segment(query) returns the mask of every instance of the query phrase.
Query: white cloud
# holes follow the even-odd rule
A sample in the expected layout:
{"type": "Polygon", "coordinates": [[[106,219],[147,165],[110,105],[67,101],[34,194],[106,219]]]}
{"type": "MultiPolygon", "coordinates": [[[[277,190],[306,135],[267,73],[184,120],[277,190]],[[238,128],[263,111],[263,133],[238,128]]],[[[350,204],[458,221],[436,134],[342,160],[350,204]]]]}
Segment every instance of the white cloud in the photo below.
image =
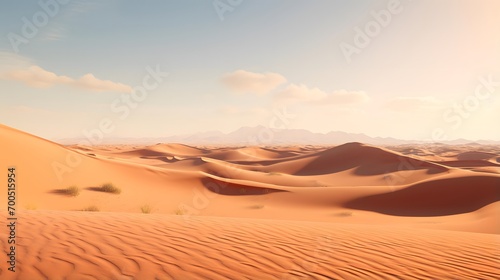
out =
{"type": "Polygon", "coordinates": [[[40,67],[36,66],[31,66],[26,69],[17,69],[4,72],[1,76],[2,79],[8,80],[12,80],[22,82],[31,87],[38,88],[47,88],[52,86],[56,84],[67,84],[73,81],[71,78],[64,76],[59,76],[51,72],[45,70],[40,67]]]}
{"type": "Polygon", "coordinates": [[[409,111],[430,110],[438,108],[440,106],[440,102],[437,98],[430,96],[423,97],[397,97],[389,101],[385,106],[389,109],[395,111],[409,112],[409,111]]]}
{"type": "Polygon", "coordinates": [[[0,79],[18,81],[34,88],[47,88],[59,85],[67,85],[80,88],[87,90],[101,92],[101,91],[116,92],[131,92],[132,88],[128,85],[122,84],[107,80],[102,80],[97,78],[91,73],[86,74],[78,79],[74,79],[66,76],[58,75],[35,65],[28,66],[30,67],[11,69],[0,74],[0,79]]]}
{"type": "Polygon", "coordinates": [[[286,78],[279,74],[275,73],[256,73],[250,72],[243,70],[237,70],[237,71],[230,73],[225,74],[222,78],[222,82],[233,91],[241,93],[252,93],[261,95],[269,92],[285,82],[286,82],[286,78]]]}
{"type": "Polygon", "coordinates": [[[276,100],[289,103],[302,102],[321,104],[353,104],[366,102],[369,100],[369,96],[363,91],[350,91],[343,89],[334,91],[330,93],[326,93],[326,92],[317,88],[310,88],[302,84],[301,85],[291,84],[275,96],[276,100]]]}
{"type": "Polygon", "coordinates": [[[287,100],[291,101],[293,100],[306,102],[313,101],[318,101],[326,98],[327,94],[323,91],[317,88],[313,88],[311,89],[304,85],[291,84],[283,90],[279,92],[276,96],[277,99],[287,100]]]}
{"type": "Polygon", "coordinates": [[[88,73],[83,76],[79,79],[74,81],[74,85],[87,89],[97,91],[106,91],[127,92],[131,92],[132,90],[131,86],[106,80],[101,80],[97,78],[92,74],[88,73]]]}

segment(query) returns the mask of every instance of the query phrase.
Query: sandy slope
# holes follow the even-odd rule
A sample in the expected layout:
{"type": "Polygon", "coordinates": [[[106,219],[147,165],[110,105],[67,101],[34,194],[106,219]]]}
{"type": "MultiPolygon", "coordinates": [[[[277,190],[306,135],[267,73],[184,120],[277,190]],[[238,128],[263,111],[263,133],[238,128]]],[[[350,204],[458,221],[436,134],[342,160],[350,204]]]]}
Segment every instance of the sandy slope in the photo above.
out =
{"type": "MultiPolygon", "coordinates": [[[[168,279],[180,273],[187,279],[219,279],[220,274],[237,280],[243,273],[251,278],[266,279],[295,279],[301,276],[322,279],[362,279],[402,274],[418,278],[485,279],[499,274],[492,264],[498,261],[500,222],[500,147],[475,145],[470,146],[423,145],[417,146],[375,147],[358,143],[350,143],[334,147],[295,146],[290,147],[192,147],[180,144],[134,145],[86,147],[82,146],[64,147],[8,127],[0,125],[0,169],[16,166],[18,177],[17,209],[25,210],[20,218],[19,244],[22,279],[36,279],[45,275],[51,279],[61,279],[65,275],[73,275],[76,280],[96,273],[98,279],[120,279],[117,275],[128,275],[140,279],[152,279],[153,275],[163,275],[168,279]],[[110,181],[122,190],[119,195],[96,191],[95,187],[110,181]],[[330,235],[338,245],[321,245],[319,250],[315,239],[330,235]],[[75,197],[64,195],[61,191],[71,185],[79,186],[80,194],[75,197]],[[96,207],[103,213],[83,213],[79,211],[90,206],[96,207]],[[151,207],[152,215],[139,214],[144,206],[151,207]],[[267,245],[275,251],[265,250],[267,245]]],[[[5,231],[0,231],[1,243],[5,252],[5,231]]],[[[5,214],[6,204],[1,203],[0,208],[5,214]]]]}
{"type": "MultiPolygon", "coordinates": [[[[100,213],[29,211],[21,214],[18,220],[23,229],[19,236],[18,252],[19,256],[17,279],[253,279],[498,279],[499,241],[496,235],[435,230],[414,229],[359,225],[346,225],[289,221],[201,217],[184,218],[180,216],[153,215],[117,213],[100,213]]],[[[1,279],[16,279],[14,274],[6,272],[2,266],[1,279]]],[[[5,245],[3,234],[0,243],[5,251],[5,245]]],[[[5,258],[3,254],[0,259],[3,263],[5,258]]]]}

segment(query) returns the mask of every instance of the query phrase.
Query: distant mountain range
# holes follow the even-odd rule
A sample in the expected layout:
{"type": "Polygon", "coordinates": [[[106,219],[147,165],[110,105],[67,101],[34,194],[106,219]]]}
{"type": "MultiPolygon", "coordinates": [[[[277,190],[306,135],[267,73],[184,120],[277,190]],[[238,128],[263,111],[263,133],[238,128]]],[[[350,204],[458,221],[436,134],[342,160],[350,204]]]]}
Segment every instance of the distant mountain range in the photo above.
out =
{"type": "MultiPolygon", "coordinates": [[[[229,133],[225,133],[218,131],[213,131],[203,132],[187,135],[152,138],[120,138],[106,137],[98,142],[96,138],[92,144],[145,144],[168,143],[180,143],[192,145],[244,145],[248,146],[255,145],[257,146],[298,144],[305,145],[337,145],[352,142],[358,142],[376,145],[396,145],[422,143],[428,143],[424,141],[418,141],[404,140],[387,137],[371,137],[364,134],[335,131],[327,133],[315,133],[302,129],[273,129],[262,126],[244,127],[229,133]]],[[[486,140],[476,141],[472,141],[464,139],[457,139],[457,140],[442,142],[444,144],[458,145],[465,144],[500,144],[500,141],[492,141],[486,140]]],[[[55,141],[61,144],[75,144],[89,142],[84,138],[68,138],[55,141]]]]}

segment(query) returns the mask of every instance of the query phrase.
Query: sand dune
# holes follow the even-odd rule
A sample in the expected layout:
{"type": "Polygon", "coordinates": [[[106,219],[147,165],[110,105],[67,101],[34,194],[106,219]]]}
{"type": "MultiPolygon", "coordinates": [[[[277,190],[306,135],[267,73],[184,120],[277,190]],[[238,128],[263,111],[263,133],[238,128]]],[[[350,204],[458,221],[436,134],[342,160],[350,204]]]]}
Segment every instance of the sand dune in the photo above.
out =
{"type": "MultiPolygon", "coordinates": [[[[377,147],[355,142],[332,147],[312,146],[251,147],[194,147],[181,144],[77,146],[66,147],[8,127],[0,125],[0,167],[16,166],[18,176],[18,207],[20,211],[19,250],[20,279],[167,279],[242,279],[243,275],[250,279],[401,279],[423,278],[444,279],[496,279],[500,273],[497,269],[500,227],[500,147],[483,145],[464,146],[428,145],[377,147]],[[120,194],[101,192],[99,186],[108,182],[120,188],[120,194]],[[65,190],[70,186],[77,186],[80,194],[71,197],[65,190]],[[318,244],[317,239],[326,236],[334,241],[334,245],[318,244]],[[92,213],[79,211],[93,208],[101,212],[92,213]]],[[[0,231],[2,248],[7,251],[5,231],[0,231]]],[[[1,266],[1,279],[14,279],[1,266]]],[[[6,205],[1,203],[0,208],[5,214],[6,205]]]]}
{"type": "Polygon", "coordinates": [[[457,154],[457,159],[460,160],[488,160],[496,157],[497,155],[493,153],[477,152],[465,152],[458,155],[457,154]]]}
{"type": "MultiPolygon", "coordinates": [[[[19,259],[17,279],[251,279],[498,279],[498,239],[496,235],[456,232],[438,230],[410,229],[373,226],[269,220],[193,217],[188,221],[179,216],[151,215],[116,213],[98,213],[30,211],[20,214],[24,233],[19,238],[19,259]]],[[[0,276],[4,279],[16,279],[2,268],[0,276]]],[[[3,237],[0,243],[5,250],[6,245],[3,237]]],[[[6,259],[2,253],[2,262],[6,259]]]]}
{"type": "Polygon", "coordinates": [[[328,173],[335,173],[354,168],[354,175],[372,175],[383,174],[398,171],[404,166],[404,163],[411,164],[413,170],[426,169],[428,173],[438,173],[448,171],[446,167],[417,159],[408,157],[385,149],[357,143],[350,143],[332,148],[310,155],[303,159],[301,163],[291,160],[285,165],[289,166],[300,167],[292,174],[297,175],[320,175],[328,173]]]}
{"type": "Polygon", "coordinates": [[[379,212],[391,215],[412,216],[441,216],[472,212],[497,201],[500,201],[500,177],[479,175],[474,174],[465,177],[454,175],[414,184],[405,188],[392,192],[359,198],[346,204],[347,207],[379,212]]]}

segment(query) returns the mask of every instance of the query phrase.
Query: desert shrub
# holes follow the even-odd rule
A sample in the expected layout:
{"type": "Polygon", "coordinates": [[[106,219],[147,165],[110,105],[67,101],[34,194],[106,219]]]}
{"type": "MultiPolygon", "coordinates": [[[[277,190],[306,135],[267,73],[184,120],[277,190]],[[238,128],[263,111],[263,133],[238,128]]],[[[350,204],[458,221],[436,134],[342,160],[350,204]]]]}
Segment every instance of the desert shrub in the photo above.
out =
{"type": "Polygon", "coordinates": [[[99,187],[95,189],[98,191],[104,192],[108,193],[119,194],[121,193],[121,189],[117,187],[111,183],[106,183],[99,187]]]}
{"type": "Polygon", "coordinates": [[[142,206],[141,205],[141,209],[140,207],[142,213],[147,214],[151,213],[152,211],[152,209],[150,205],[146,204],[142,206]]]}
{"type": "Polygon", "coordinates": [[[343,211],[345,212],[341,212],[334,214],[334,215],[338,217],[349,217],[353,215],[353,213],[348,211],[343,211]]]}
{"type": "Polygon", "coordinates": [[[74,186],[71,186],[63,190],[63,193],[70,196],[78,196],[80,194],[80,190],[79,187],[72,185],[74,186]]]}
{"type": "Polygon", "coordinates": [[[82,210],[82,211],[95,212],[99,212],[99,208],[97,206],[93,205],[90,206],[83,209],[82,210]]]}
{"type": "Polygon", "coordinates": [[[175,215],[185,215],[186,213],[187,212],[183,209],[179,208],[174,211],[175,215]]]}

